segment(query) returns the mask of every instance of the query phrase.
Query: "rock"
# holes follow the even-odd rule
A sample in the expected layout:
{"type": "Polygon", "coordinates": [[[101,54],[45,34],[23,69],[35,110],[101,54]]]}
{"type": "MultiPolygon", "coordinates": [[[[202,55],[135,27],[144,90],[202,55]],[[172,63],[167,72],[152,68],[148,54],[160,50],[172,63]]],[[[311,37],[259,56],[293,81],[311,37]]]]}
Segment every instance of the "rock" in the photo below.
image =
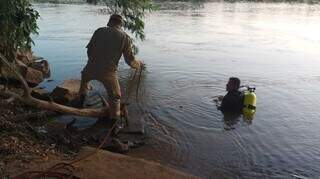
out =
{"type": "Polygon", "coordinates": [[[50,71],[49,64],[47,60],[40,60],[42,61],[37,61],[31,64],[30,67],[34,69],[42,72],[44,78],[49,78],[50,76],[50,71]]]}
{"type": "Polygon", "coordinates": [[[39,88],[36,88],[32,89],[31,95],[36,98],[39,99],[48,101],[49,100],[50,100],[49,96],[49,92],[44,89],[39,88]]]}
{"type": "Polygon", "coordinates": [[[16,53],[16,59],[24,63],[24,64],[28,65],[34,62],[33,54],[31,50],[32,49],[19,48],[16,53]]]}
{"type": "Polygon", "coordinates": [[[25,79],[29,85],[33,87],[36,86],[41,83],[44,79],[42,72],[31,68],[29,67],[24,67],[20,68],[22,69],[22,75],[25,79]]]}
{"type": "Polygon", "coordinates": [[[114,149],[117,150],[113,152],[115,152],[125,154],[123,153],[128,153],[129,151],[129,145],[122,142],[118,139],[114,138],[113,137],[112,142],[114,146],[114,149]]]}
{"type": "Polygon", "coordinates": [[[137,118],[129,118],[129,123],[128,127],[125,128],[120,131],[120,133],[134,134],[143,135],[145,134],[145,121],[143,119],[137,118]]]}
{"type": "Polygon", "coordinates": [[[29,67],[21,61],[18,60],[17,63],[18,68],[21,74],[25,79],[30,86],[36,86],[44,80],[44,78],[42,72],[29,67]]]}
{"type": "Polygon", "coordinates": [[[79,100],[79,92],[78,94],[80,87],[80,80],[71,79],[69,80],[65,80],[62,84],[58,86],[52,91],[51,96],[53,99],[55,101],[62,104],[69,104],[73,103],[78,100],[79,100]]]}
{"type": "MultiPolygon", "coordinates": [[[[43,82],[44,78],[46,78],[50,77],[50,71],[48,62],[45,60],[43,60],[35,62],[30,49],[29,51],[25,50],[19,49],[17,53],[16,54],[16,63],[13,63],[14,66],[16,66],[21,75],[24,77],[28,84],[32,87],[36,86],[40,83],[43,82]]],[[[6,67],[1,67],[0,73],[0,77],[6,79],[11,80],[12,83],[15,82],[19,81],[12,71],[6,67]]]]}
{"type": "Polygon", "coordinates": [[[42,73],[42,72],[33,69],[28,67],[25,72],[24,75],[25,80],[31,85],[29,86],[36,86],[41,83],[44,79],[42,73]]]}

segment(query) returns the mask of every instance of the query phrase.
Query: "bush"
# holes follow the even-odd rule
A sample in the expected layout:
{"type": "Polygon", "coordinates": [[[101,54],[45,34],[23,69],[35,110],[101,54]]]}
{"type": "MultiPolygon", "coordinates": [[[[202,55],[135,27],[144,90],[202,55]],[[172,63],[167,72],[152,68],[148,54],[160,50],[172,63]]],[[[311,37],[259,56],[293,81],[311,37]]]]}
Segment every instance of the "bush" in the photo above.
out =
{"type": "Polygon", "coordinates": [[[16,52],[18,48],[26,48],[30,49],[33,42],[30,36],[32,34],[37,34],[38,27],[36,22],[39,16],[39,13],[33,9],[31,4],[30,4],[29,0],[0,0],[0,52],[6,56],[9,60],[13,61],[14,57],[14,53],[16,52]]]}

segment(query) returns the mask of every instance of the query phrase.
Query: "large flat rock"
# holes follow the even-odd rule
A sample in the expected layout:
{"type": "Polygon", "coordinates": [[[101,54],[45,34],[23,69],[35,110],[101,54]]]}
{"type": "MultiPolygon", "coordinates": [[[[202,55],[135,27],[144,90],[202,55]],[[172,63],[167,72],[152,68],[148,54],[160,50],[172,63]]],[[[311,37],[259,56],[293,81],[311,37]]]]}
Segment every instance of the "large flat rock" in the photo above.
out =
{"type": "MultiPolygon", "coordinates": [[[[95,179],[98,178],[111,178],[115,179],[134,178],[140,179],[144,178],[149,179],[186,179],[193,179],[197,177],[181,172],[154,162],[148,161],[119,154],[112,153],[107,151],[100,150],[98,153],[76,164],[76,174],[81,178],[95,179]]],[[[90,153],[95,150],[93,148],[87,147],[82,150],[80,154],[83,155],[90,153]]]]}
{"type": "MultiPolygon", "coordinates": [[[[117,154],[103,150],[98,150],[95,154],[88,157],[78,162],[73,164],[75,168],[74,173],[75,176],[85,179],[103,179],[107,178],[118,179],[183,179],[197,179],[198,177],[173,169],[155,162],[149,161],[120,154],[117,154]]],[[[9,168],[10,168],[9,172],[10,176],[14,176],[21,173],[32,170],[45,170],[60,162],[69,162],[57,159],[52,159],[48,160],[40,161],[38,160],[29,162],[26,166],[22,167],[17,163],[11,162],[9,168]]],[[[89,147],[83,147],[77,157],[80,158],[90,154],[95,151],[95,148],[89,147]]]]}

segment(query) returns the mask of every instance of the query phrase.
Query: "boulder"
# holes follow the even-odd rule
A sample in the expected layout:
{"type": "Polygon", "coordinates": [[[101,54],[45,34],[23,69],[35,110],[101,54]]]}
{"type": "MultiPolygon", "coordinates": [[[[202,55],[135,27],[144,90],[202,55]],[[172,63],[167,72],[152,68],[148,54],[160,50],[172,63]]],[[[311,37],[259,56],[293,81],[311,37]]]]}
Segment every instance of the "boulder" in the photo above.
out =
{"type": "Polygon", "coordinates": [[[79,92],[78,94],[80,87],[80,80],[72,79],[68,79],[70,80],[65,80],[62,84],[58,86],[52,91],[51,96],[53,99],[55,101],[61,104],[67,104],[65,105],[71,104],[79,100],[79,92]]]}
{"type": "Polygon", "coordinates": [[[31,50],[32,49],[19,48],[16,53],[16,60],[18,60],[24,63],[24,64],[28,65],[34,62],[33,54],[31,50]]]}
{"type": "Polygon", "coordinates": [[[34,86],[36,86],[44,80],[44,78],[42,72],[37,70],[30,67],[29,67],[20,61],[16,61],[18,62],[18,66],[22,76],[23,76],[29,85],[33,87],[34,86]]]}
{"type": "MultiPolygon", "coordinates": [[[[16,62],[18,63],[14,64],[13,64],[20,73],[23,78],[25,79],[29,86],[33,87],[36,86],[44,80],[44,78],[42,72],[29,67],[21,61],[17,60],[16,62]]],[[[18,82],[19,83],[16,75],[8,68],[5,67],[1,69],[0,79],[1,78],[8,80],[12,83],[18,82]]]]}
{"type": "Polygon", "coordinates": [[[42,61],[37,61],[30,64],[30,67],[34,69],[42,72],[44,78],[49,78],[50,76],[50,71],[49,64],[47,60],[40,60],[42,61]]]}
{"type": "Polygon", "coordinates": [[[50,100],[49,96],[49,92],[47,90],[40,88],[33,88],[31,94],[32,96],[38,99],[49,101],[50,100]]]}
{"type": "Polygon", "coordinates": [[[41,83],[44,79],[42,74],[43,73],[37,70],[31,69],[33,68],[28,67],[26,70],[25,74],[24,72],[24,77],[30,86],[36,86],[41,83]]]}
{"type": "Polygon", "coordinates": [[[119,131],[120,133],[135,134],[140,135],[144,135],[146,133],[145,128],[145,121],[143,119],[139,118],[129,118],[129,125],[123,129],[119,131]]]}
{"type": "MultiPolygon", "coordinates": [[[[16,67],[20,73],[25,79],[30,86],[32,87],[36,86],[44,80],[44,78],[49,78],[50,76],[50,72],[49,65],[47,61],[42,59],[38,61],[35,60],[39,59],[33,55],[31,49],[19,48],[15,54],[15,61],[11,64],[16,67]]],[[[0,77],[3,78],[16,81],[18,79],[10,69],[6,67],[0,66],[0,77]]]]}

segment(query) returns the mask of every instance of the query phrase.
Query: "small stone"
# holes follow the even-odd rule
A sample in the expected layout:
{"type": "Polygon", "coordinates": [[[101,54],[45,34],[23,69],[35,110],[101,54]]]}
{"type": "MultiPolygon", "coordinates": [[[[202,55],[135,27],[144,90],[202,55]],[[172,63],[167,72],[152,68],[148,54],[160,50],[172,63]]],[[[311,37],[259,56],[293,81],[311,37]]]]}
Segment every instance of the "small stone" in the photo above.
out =
{"type": "Polygon", "coordinates": [[[118,139],[114,138],[113,140],[112,138],[112,142],[116,151],[116,152],[121,153],[125,153],[129,152],[129,145],[122,142],[118,139]]]}

